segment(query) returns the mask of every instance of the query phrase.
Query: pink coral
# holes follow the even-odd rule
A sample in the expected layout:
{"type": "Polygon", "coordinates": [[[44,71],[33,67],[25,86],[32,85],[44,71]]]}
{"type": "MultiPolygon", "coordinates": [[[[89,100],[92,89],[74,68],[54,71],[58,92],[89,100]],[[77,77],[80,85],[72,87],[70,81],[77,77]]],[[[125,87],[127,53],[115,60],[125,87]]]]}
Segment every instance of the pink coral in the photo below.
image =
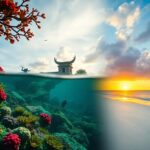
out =
{"type": "Polygon", "coordinates": [[[10,134],[7,134],[4,138],[2,142],[4,150],[19,150],[19,146],[21,142],[21,141],[18,135],[16,134],[8,133],[10,134]]]}
{"type": "Polygon", "coordinates": [[[2,89],[0,89],[0,101],[6,101],[7,97],[7,96],[4,90],[2,89]]]}
{"type": "Polygon", "coordinates": [[[51,124],[52,120],[52,117],[47,114],[43,113],[41,113],[40,116],[43,121],[48,124],[51,124]]]}

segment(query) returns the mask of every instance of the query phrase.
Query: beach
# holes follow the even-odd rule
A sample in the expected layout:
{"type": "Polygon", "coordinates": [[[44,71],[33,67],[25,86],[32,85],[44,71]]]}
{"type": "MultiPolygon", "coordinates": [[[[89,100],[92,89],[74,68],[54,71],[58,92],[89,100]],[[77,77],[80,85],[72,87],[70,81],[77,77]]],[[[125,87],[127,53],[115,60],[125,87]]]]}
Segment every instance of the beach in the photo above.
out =
{"type": "Polygon", "coordinates": [[[150,92],[148,91],[140,91],[128,92],[108,91],[106,92],[102,91],[104,92],[99,92],[98,96],[99,95],[100,95],[104,98],[103,99],[100,104],[103,105],[103,111],[105,126],[106,144],[108,145],[108,149],[115,150],[149,150],[150,148],[150,108],[149,104],[150,100],[149,101],[150,92]]]}

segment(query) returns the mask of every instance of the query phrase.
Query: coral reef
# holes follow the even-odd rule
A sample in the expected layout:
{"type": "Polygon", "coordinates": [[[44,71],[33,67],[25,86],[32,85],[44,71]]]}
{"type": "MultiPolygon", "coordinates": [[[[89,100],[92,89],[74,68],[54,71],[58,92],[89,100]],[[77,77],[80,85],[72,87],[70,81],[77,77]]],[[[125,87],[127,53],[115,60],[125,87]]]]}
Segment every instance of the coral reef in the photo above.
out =
{"type": "Polygon", "coordinates": [[[39,117],[32,115],[28,115],[30,116],[19,116],[18,115],[17,120],[21,125],[25,125],[25,126],[29,124],[33,124],[40,119],[39,118],[39,117]]]}
{"type": "Polygon", "coordinates": [[[7,106],[4,106],[0,108],[0,117],[8,115],[11,115],[11,108],[7,106]]]}
{"type": "Polygon", "coordinates": [[[30,141],[30,145],[31,149],[40,149],[42,146],[42,142],[43,142],[41,138],[37,135],[32,135],[30,141]]]}
{"type": "Polygon", "coordinates": [[[43,113],[41,113],[40,116],[40,120],[41,124],[47,125],[51,124],[52,120],[52,117],[47,114],[43,113]]]}
{"type": "Polygon", "coordinates": [[[5,127],[13,129],[12,128],[19,126],[18,125],[17,119],[11,116],[4,116],[2,120],[1,121],[1,122],[5,127]]]}
{"type": "Polygon", "coordinates": [[[19,150],[19,146],[21,142],[21,141],[18,135],[16,134],[8,133],[10,134],[7,134],[4,138],[2,142],[3,150],[19,150]]]}
{"type": "Polygon", "coordinates": [[[4,90],[2,89],[0,89],[0,102],[6,101],[7,97],[7,96],[4,90]]]}
{"type": "Polygon", "coordinates": [[[23,115],[25,111],[26,111],[24,107],[18,106],[16,107],[15,107],[14,111],[14,115],[18,116],[19,115],[23,115]]]}
{"type": "Polygon", "coordinates": [[[3,138],[7,133],[7,132],[6,128],[2,125],[0,123],[0,142],[1,142],[3,138]]]}
{"type": "Polygon", "coordinates": [[[62,140],[65,146],[66,145],[68,148],[69,146],[69,150],[86,150],[86,148],[80,144],[73,138],[69,135],[65,133],[55,133],[55,137],[56,137],[62,140]]]}
{"type": "Polygon", "coordinates": [[[81,114],[81,112],[75,111],[70,106],[68,99],[62,103],[62,99],[56,98],[55,97],[51,98],[50,90],[54,88],[61,81],[49,81],[49,79],[40,78],[26,78],[25,76],[26,80],[22,78],[18,78],[15,80],[5,80],[10,82],[7,85],[0,83],[0,149],[5,150],[93,150],[89,148],[91,148],[95,142],[95,137],[98,139],[99,132],[97,128],[96,122],[94,122],[93,116],[90,116],[88,112],[81,114]]]}
{"type": "Polygon", "coordinates": [[[47,145],[48,149],[53,150],[63,150],[64,146],[62,142],[59,138],[52,135],[49,135],[45,137],[45,141],[47,145]]]}
{"type": "Polygon", "coordinates": [[[19,135],[19,137],[20,137],[22,142],[26,142],[27,141],[31,138],[31,134],[29,130],[30,129],[28,129],[24,127],[19,127],[17,128],[12,130],[12,133],[19,135]]]}

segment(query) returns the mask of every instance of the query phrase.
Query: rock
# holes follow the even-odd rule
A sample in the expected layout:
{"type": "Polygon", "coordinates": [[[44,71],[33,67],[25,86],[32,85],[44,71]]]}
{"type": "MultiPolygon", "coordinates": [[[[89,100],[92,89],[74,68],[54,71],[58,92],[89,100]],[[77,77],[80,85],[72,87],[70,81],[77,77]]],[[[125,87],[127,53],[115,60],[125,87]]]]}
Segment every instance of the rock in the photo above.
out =
{"type": "Polygon", "coordinates": [[[74,123],[75,126],[81,129],[89,136],[91,136],[96,134],[101,131],[97,129],[100,128],[94,123],[90,123],[85,121],[82,121],[74,123]]]}
{"type": "Polygon", "coordinates": [[[74,139],[85,147],[88,147],[89,143],[88,137],[87,136],[85,132],[81,129],[75,129],[71,131],[71,135],[74,139]]]}
{"type": "Polygon", "coordinates": [[[14,117],[8,116],[4,116],[2,120],[1,121],[2,123],[5,127],[13,129],[14,128],[18,126],[18,122],[14,117]]]}
{"type": "Polygon", "coordinates": [[[49,112],[45,110],[42,106],[26,106],[26,108],[34,114],[39,115],[41,113],[51,114],[49,112]]]}
{"type": "Polygon", "coordinates": [[[72,150],[87,150],[85,147],[80,144],[73,138],[68,134],[64,133],[56,133],[53,135],[59,138],[63,141],[64,145],[66,145],[66,149],[69,150],[67,149],[72,150]]]}
{"type": "Polygon", "coordinates": [[[13,92],[12,90],[11,95],[14,99],[14,100],[21,101],[25,102],[25,99],[18,93],[14,91],[13,92]]]}
{"type": "Polygon", "coordinates": [[[104,142],[103,133],[104,135],[103,131],[103,127],[101,124],[101,128],[98,124],[94,123],[92,123],[84,121],[80,121],[82,122],[76,122],[74,125],[79,128],[83,130],[86,134],[88,138],[89,143],[88,146],[89,149],[93,149],[93,145],[94,145],[96,149],[97,149],[103,145],[104,142]]]}
{"type": "Polygon", "coordinates": [[[53,113],[52,116],[52,122],[51,127],[52,131],[57,132],[65,132],[69,133],[72,131],[69,131],[75,127],[73,125],[67,117],[66,117],[64,113],[60,112],[56,113],[53,113]]]}

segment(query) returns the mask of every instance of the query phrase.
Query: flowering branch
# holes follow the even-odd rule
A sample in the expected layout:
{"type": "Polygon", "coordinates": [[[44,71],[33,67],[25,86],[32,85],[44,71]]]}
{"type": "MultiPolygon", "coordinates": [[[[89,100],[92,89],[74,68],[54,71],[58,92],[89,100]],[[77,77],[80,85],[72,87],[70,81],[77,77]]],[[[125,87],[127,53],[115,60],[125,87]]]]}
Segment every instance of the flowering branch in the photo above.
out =
{"type": "Polygon", "coordinates": [[[9,42],[13,44],[15,41],[20,41],[18,40],[22,37],[24,37],[28,40],[34,36],[34,35],[31,31],[29,26],[33,21],[39,29],[41,28],[40,24],[41,22],[37,19],[41,18],[45,19],[45,14],[41,14],[37,9],[32,8],[32,10],[29,9],[29,7],[28,2],[31,0],[22,0],[21,4],[19,4],[13,0],[0,0],[0,36],[4,36],[6,40],[11,41],[9,42]]]}

